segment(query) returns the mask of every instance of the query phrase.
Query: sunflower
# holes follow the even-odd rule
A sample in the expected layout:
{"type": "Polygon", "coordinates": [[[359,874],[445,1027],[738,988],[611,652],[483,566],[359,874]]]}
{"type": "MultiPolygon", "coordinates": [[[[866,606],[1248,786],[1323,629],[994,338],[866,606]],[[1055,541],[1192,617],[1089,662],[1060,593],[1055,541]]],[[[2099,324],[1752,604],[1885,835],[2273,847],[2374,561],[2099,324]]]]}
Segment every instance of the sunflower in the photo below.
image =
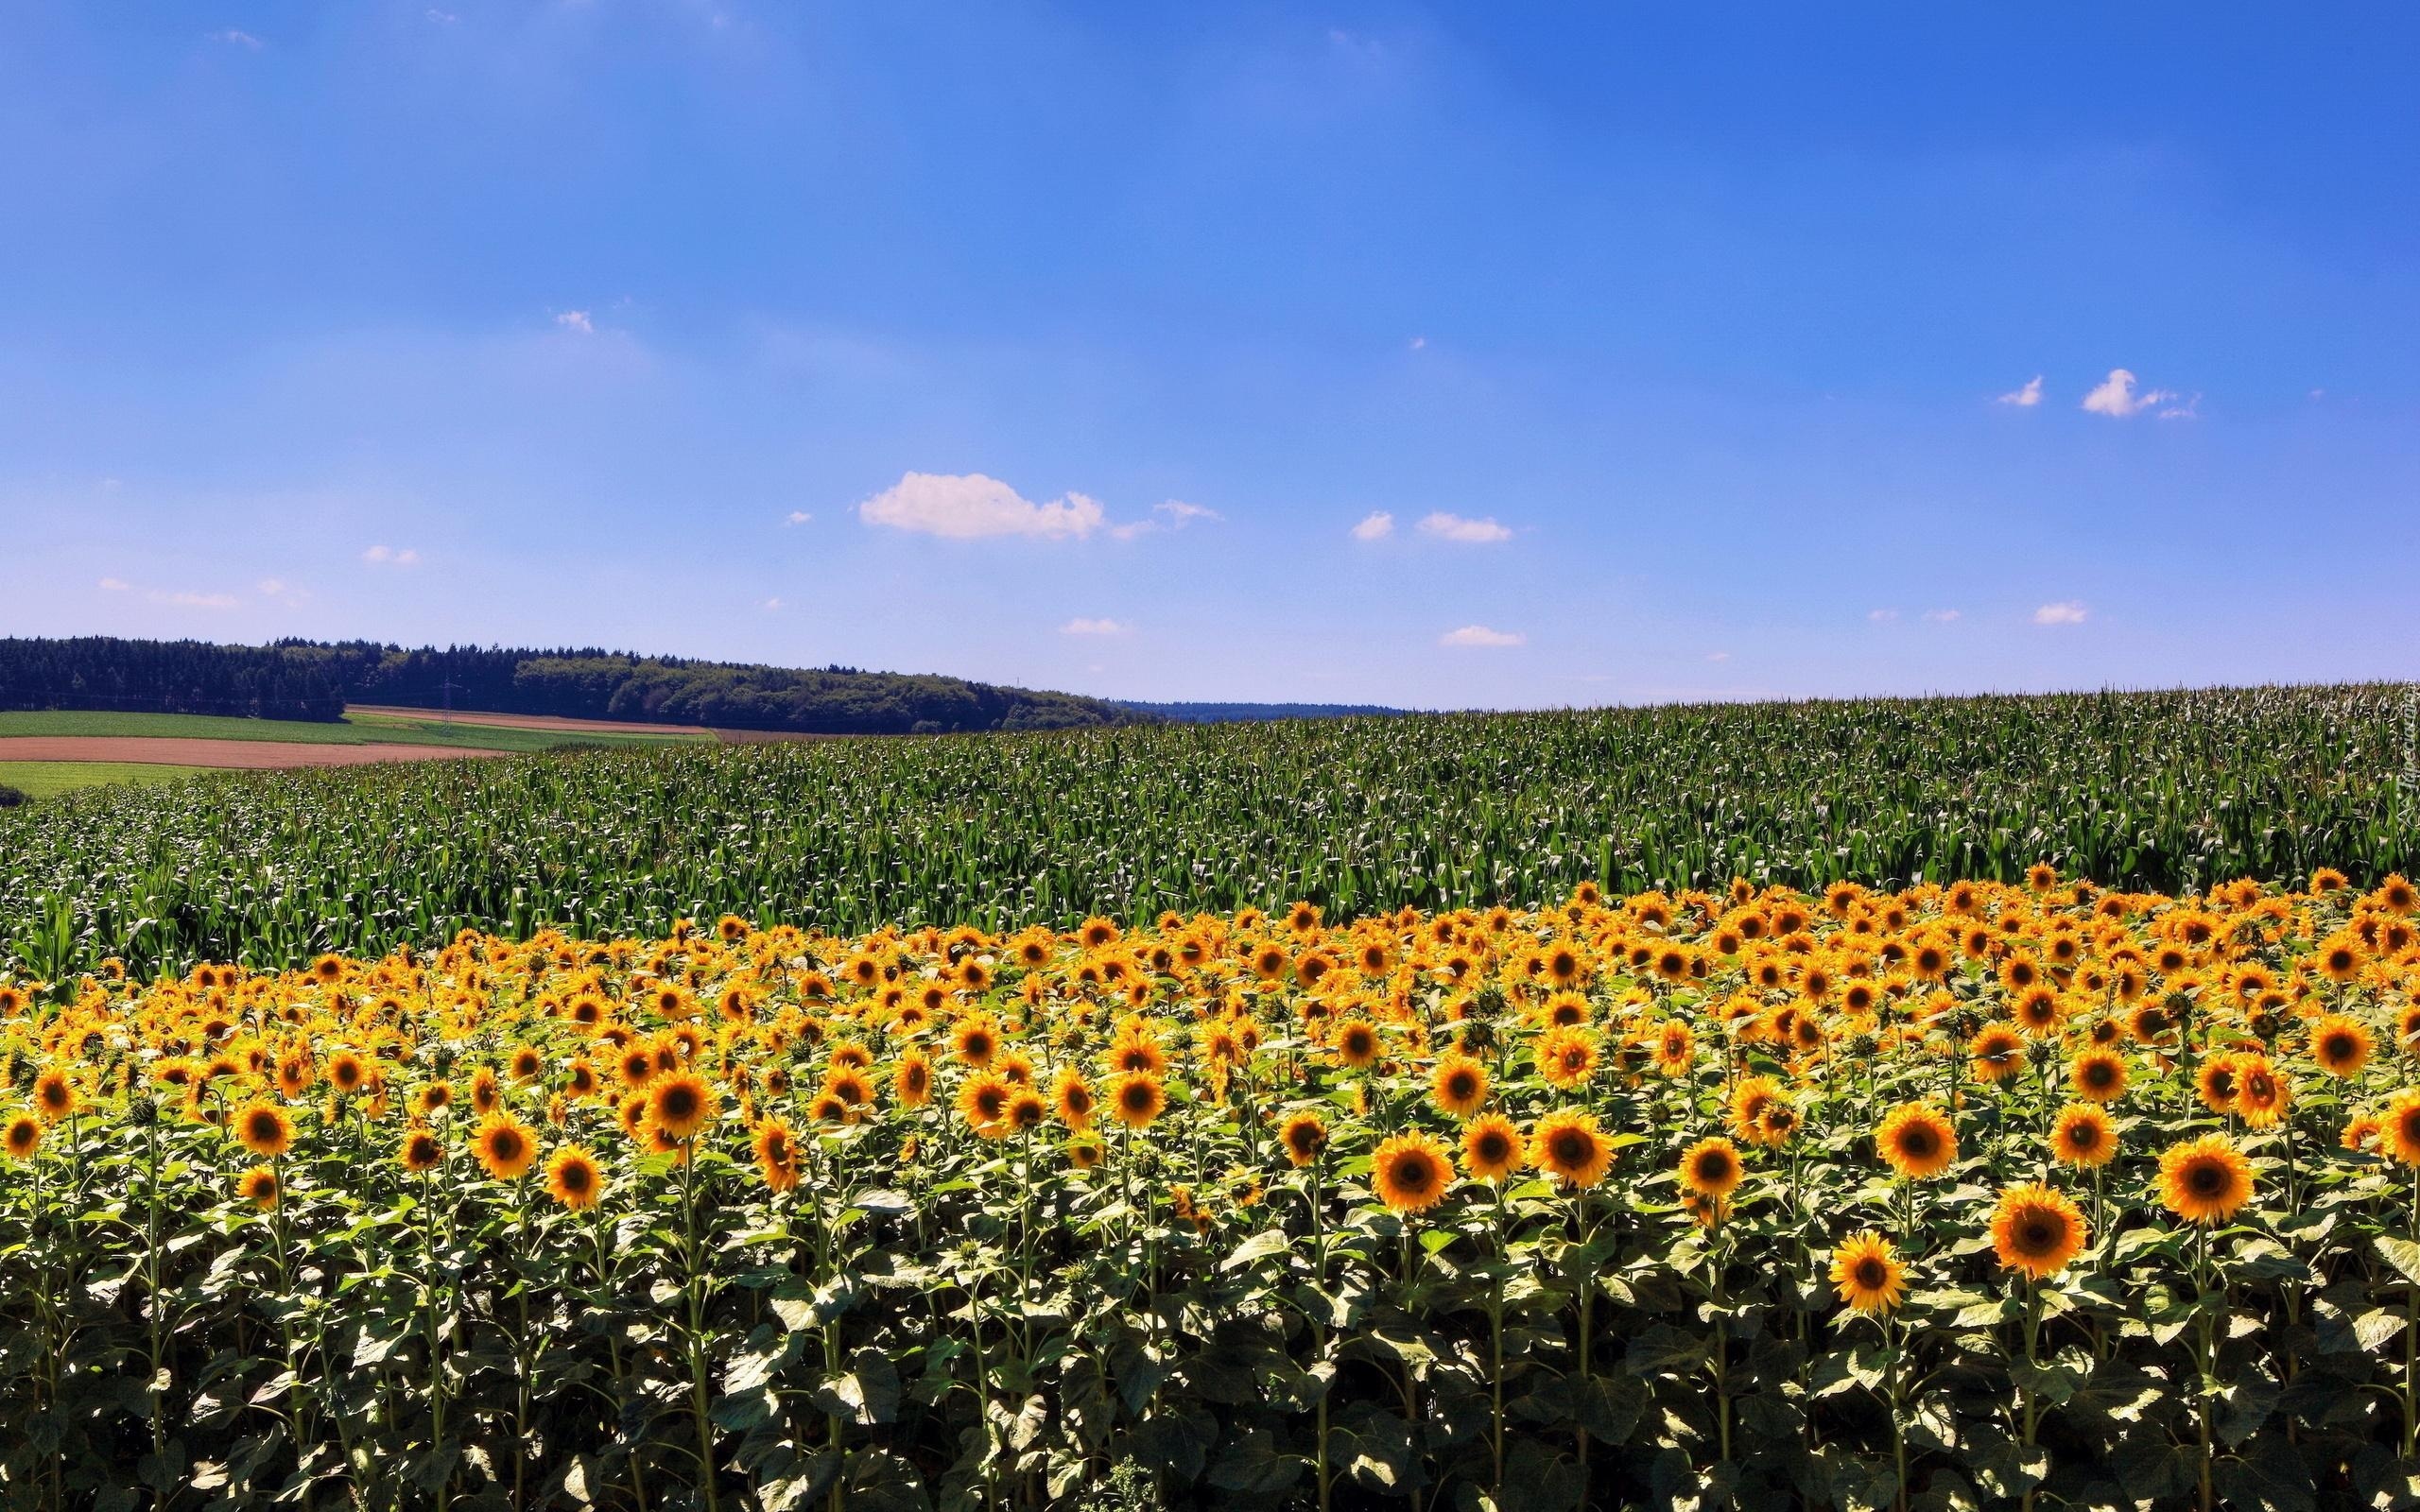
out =
{"type": "Polygon", "coordinates": [[[1453,1177],[1448,1149],[1432,1135],[1417,1130],[1395,1135],[1381,1143],[1374,1154],[1372,1177],[1374,1193],[1387,1207],[1399,1213],[1425,1211],[1441,1202],[1453,1177]]]}
{"type": "Polygon", "coordinates": [[[500,1103],[502,1094],[500,1083],[493,1068],[482,1066],[474,1074],[471,1094],[474,1111],[483,1115],[493,1111],[500,1103]]]}
{"type": "Polygon", "coordinates": [[[989,1019],[978,1016],[962,1020],[954,1026],[951,1036],[952,1052],[962,1063],[975,1068],[986,1067],[999,1049],[999,1030],[989,1019]]]}
{"type": "Polygon", "coordinates": [[[1166,1105],[1164,1088],[1158,1076],[1150,1073],[1132,1073],[1115,1078],[1111,1087],[1110,1106],[1114,1116],[1125,1126],[1137,1129],[1147,1127],[1160,1115],[1166,1105]]]}
{"type": "Polygon", "coordinates": [[[2160,1195],[2163,1203],[2173,1214],[2190,1223],[2205,1225],[2226,1221],[2251,1198],[2254,1182],[2251,1163],[2232,1141],[2222,1134],[2212,1134],[2173,1144],[2160,1156],[2160,1195]]]}
{"type": "Polygon", "coordinates": [[[2056,1033],[2065,1016],[2058,990],[2047,984],[2037,983],[2019,994],[2011,1008],[2012,1015],[2020,1029],[2029,1036],[2041,1037],[2056,1033]]]}
{"type": "Polygon", "coordinates": [[[1029,1090],[1023,1090],[1012,1094],[1007,1108],[1004,1122],[1007,1128],[1016,1132],[1028,1132],[1044,1124],[1050,1115],[1049,1107],[1039,1094],[1029,1090]]]}
{"type": "Polygon", "coordinates": [[[960,1086],[957,1100],[958,1110],[968,1125],[980,1132],[989,1134],[998,1131],[1006,1116],[1009,1101],[1014,1091],[1013,1086],[1002,1077],[983,1072],[969,1076],[960,1086]]]}
{"type": "Polygon", "coordinates": [[[2077,1055],[2069,1069],[2068,1080],[2076,1096],[2096,1103],[2111,1102],[2123,1095],[2129,1080],[2124,1058],[2112,1050],[2095,1049],[2077,1055]]]}
{"type": "Polygon", "coordinates": [[[474,1138],[474,1148],[481,1164],[498,1180],[512,1180],[526,1174],[536,1158],[537,1148],[534,1133],[509,1111],[491,1114],[479,1126],[474,1138]]]}
{"type": "Polygon", "coordinates": [[[2357,1075],[2366,1064],[2374,1049],[2374,1038],[2366,1025],[2346,1014],[2325,1014],[2310,1026],[2311,1057],[2324,1072],[2336,1077],[2348,1078],[2357,1075]]]}
{"type": "Polygon", "coordinates": [[[2030,1182],[2003,1190],[1992,1216],[1991,1230],[1999,1263],[2036,1281],[2064,1268],[2082,1251],[2089,1232],[2086,1223],[2073,1201],[2053,1187],[2030,1182]]]}
{"type": "Polygon", "coordinates": [[[597,1161],[589,1151],[578,1144],[560,1149],[547,1162],[547,1190],[550,1196],[568,1211],[578,1211],[587,1210],[598,1200],[604,1186],[604,1178],[597,1161]]]}
{"type": "Polygon", "coordinates": [[[2249,1128],[2263,1129],[2275,1125],[2283,1117],[2291,1095],[2290,1085],[2283,1074],[2265,1055],[2248,1054],[2238,1059],[2236,1110],[2249,1128]]]}
{"type": "Polygon", "coordinates": [[[2392,1159],[2405,1165],[2420,1166],[2420,1090],[2405,1090],[2391,1098],[2384,1112],[2382,1128],[2383,1149],[2392,1159]]]}
{"type": "Polygon", "coordinates": [[[1288,1116],[1280,1125],[1279,1138],[1292,1165],[1299,1168],[1312,1164],[1326,1148],[1329,1136],[1324,1121],[1314,1111],[1299,1111],[1288,1116]]]}
{"type": "Polygon", "coordinates": [[[716,1094],[708,1084],[694,1073],[677,1072],[652,1080],[647,1091],[648,1123],[670,1140],[693,1139],[712,1121],[717,1110],[716,1094]]]}
{"type": "Polygon", "coordinates": [[[853,1108],[866,1107],[873,1102],[874,1091],[872,1080],[863,1071],[852,1066],[844,1066],[827,1073],[823,1086],[823,1092],[838,1098],[853,1108]]]}
{"type": "Polygon", "coordinates": [[[800,1181],[798,1149],[794,1133],[787,1122],[778,1117],[769,1117],[759,1122],[754,1130],[752,1145],[760,1172],[769,1189],[777,1193],[791,1191],[800,1181]]]}
{"type": "Polygon", "coordinates": [[[1470,1057],[1457,1053],[1448,1055],[1438,1063],[1431,1080],[1431,1099],[1440,1110],[1457,1119],[1467,1119],[1473,1116],[1485,1102],[1489,1088],[1489,1077],[1483,1066],[1470,1057]]]}
{"type": "Polygon", "coordinates": [[[1898,1307],[1904,1295],[1905,1268],[1890,1242],[1870,1229],[1842,1242],[1835,1250],[1829,1273],[1841,1301],[1858,1312],[1874,1314],[1887,1314],[1898,1307]]]}
{"type": "Polygon", "coordinates": [[[254,1102],[238,1110],[232,1125],[238,1141],[253,1155],[264,1158],[274,1158],[285,1152],[291,1146],[292,1127],[287,1115],[279,1108],[264,1102],[254,1102]]]}
{"type": "Polygon", "coordinates": [[[238,1194],[265,1211],[278,1206],[281,1189],[277,1174],[268,1165],[251,1167],[238,1177],[236,1184],[238,1194]]]}
{"type": "Polygon", "coordinates": [[[1980,1030],[1971,1042],[1972,1072],[1978,1080],[1996,1083],[2014,1075],[2022,1066],[2024,1057],[2023,1041],[2016,1032],[2004,1024],[1992,1023],[1980,1030]]]}
{"type": "Polygon", "coordinates": [[[4,1129],[0,1129],[0,1145],[10,1158],[21,1160],[30,1159],[40,1148],[43,1136],[43,1125],[33,1114],[21,1112],[9,1118],[4,1129]]]}
{"type": "Polygon", "coordinates": [[[1346,1067],[1359,1069],[1372,1064],[1377,1057],[1380,1042],[1376,1028],[1366,1020],[1357,1017],[1348,1020],[1336,1030],[1334,1045],[1338,1059],[1346,1067]]]}
{"type": "Polygon", "coordinates": [[[442,1143],[434,1132],[424,1127],[415,1127],[407,1131],[398,1152],[399,1160],[407,1173],[417,1174],[431,1170],[441,1162],[444,1152],[442,1143]]]}
{"type": "Polygon", "coordinates": [[[1591,1188],[1602,1180],[1612,1166],[1613,1147],[1600,1130],[1593,1114],[1574,1109],[1565,1109],[1544,1115],[1532,1127],[1529,1154],[1531,1166],[1548,1172],[1574,1189],[1591,1188]]]}
{"type": "Polygon", "coordinates": [[[1738,1151],[1729,1139],[1712,1136],[1694,1144],[1682,1157],[1678,1167],[1681,1182],[1686,1190],[1702,1197],[1717,1201],[1726,1199],[1741,1181],[1744,1173],[1738,1151]]]}
{"type": "Polygon", "coordinates": [[[929,1101],[931,1093],[931,1070],[929,1060],[920,1052],[911,1050],[902,1056],[892,1074],[893,1091],[901,1107],[912,1109],[923,1107],[929,1101]]]}
{"type": "Polygon", "coordinates": [[[2231,1055],[2213,1056],[2203,1064],[2197,1078],[2198,1095],[2205,1107],[2214,1113],[2223,1115],[2235,1110],[2238,1091],[2235,1057],[2231,1055]]]}
{"type": "Polygon", "coordinates": [[[1525,1144],[1517,1125],[1501,1114],[1490,1114],[1474,1119],[1464,1129],[1462,1155],[1464,1171],[1471,1179],[1493,1182],[1508,1177],[1521,1164],[1525,1144]]]}
{"type": "Polygon", "coordinates": [[[1062,1070],[1052,1083],[1052,1095],[1058,1117],[1075,1133],[1089,1129],[1098,1108],[1098,1100],[1089,1083],[1075,1067],[1069,1066],[1062,1070]]]}
{"type": "Polygon", "coordinates": [[[1786,1097],[1782,1085],[1772,1077],[1761,1074],[1745,1077],[1738,1082],[1729,1100],[1729,1121],[1736,1137],[1744,1140],[1754,1141],[1761,1126],[1761,1118],[1768,1106],[1786,1097]]]}
{"type": "Polygon", "coordinates": [[[2089,1168],[2104,1165],[2118,1153],[2114,1128],[2108,1114],[2096,1103],[2079,1102],[2066,1105],[2058,1115],[2049,1138],[2053,1156],[2064,1163],[2089,1168]]]}
{"type": "Polygon", "coordinates": [[[1599,1053],[1595,1037],[1584,1029],[1574,1027],[1551,1031],[1539,1041],[1536,1053],[1540,1074],[1549,1085],[1566,1091],[1584,1086],[1594,1078],[1599,1063],[1599,1053]]]}
{"type": "Polygon", "coordinates": [[[64,1071],[49,1070],[41,1074],[34,1082],[33,1096],[35,1110],[45,1121],[55,1123],[78,1111],[80,1104],[77,1090],[64,1071]]]}
{"type": "Polygon", "coordinates": [[[339,1050],[330,1057],[327,1068],[327,1077],[332,1088],[340,1094],[348,1095],[360,1091],[369,1074],[364,1063],[358,1055],[349,1050],[339,1050]]]}
{"type": "Polygon", "coordinates": [[[1954,1126],[1939,1110],[1927,1104],[1915,1103],[1893,1108],[1878,1126],[1876,1137],[1878,1152],[1900,1177],[1910,1179],[1928,1179],[1946,1172],[1958,1158],[1959,1148],[1954,1126]]]}

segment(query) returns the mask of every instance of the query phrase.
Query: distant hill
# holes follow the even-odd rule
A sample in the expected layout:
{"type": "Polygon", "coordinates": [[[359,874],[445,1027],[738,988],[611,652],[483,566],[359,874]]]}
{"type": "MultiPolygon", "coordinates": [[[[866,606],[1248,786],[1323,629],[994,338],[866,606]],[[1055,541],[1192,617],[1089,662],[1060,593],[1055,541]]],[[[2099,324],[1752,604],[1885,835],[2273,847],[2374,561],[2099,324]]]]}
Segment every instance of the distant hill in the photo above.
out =
{"type": "Polygon", "coordinates": [[[1181,723],[1214,723],[1360,716],[1398,716],[1410,712],[1385,706],[1341,704],[1220,702],[1154,702],[1116,700],[1122,708],[1181,723]]]}
{"type": "Polygon", "coordinates": [[[1153,722],[1154,715],[1105,700],[975,682],[950,677],[869,672],[842,666],[799,669],[648,656],[593,648],[525,649],[471,646],[407,648],[367,642],[327,643],[290,640],[256,646],[88,637],[68,639],[0,638],[0,709],[68,709],[159,712],[328,721],[341,718],[347,703],[441,708],[809,733],[856,734],[1052,729],[1153,722]]]}

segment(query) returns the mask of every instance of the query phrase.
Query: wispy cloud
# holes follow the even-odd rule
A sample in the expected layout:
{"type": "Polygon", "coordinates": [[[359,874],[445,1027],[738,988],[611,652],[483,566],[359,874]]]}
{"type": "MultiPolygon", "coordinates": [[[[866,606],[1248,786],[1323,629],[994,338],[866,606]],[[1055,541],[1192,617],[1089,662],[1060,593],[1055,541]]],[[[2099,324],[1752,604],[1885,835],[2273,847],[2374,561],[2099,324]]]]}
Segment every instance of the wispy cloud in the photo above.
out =
{"type": "Polygon", "coordinates": [[[1478,625],[1469,625],[1450,631],[1440,637],[1439,645],[1467,648],[1498,648],[1516,647],[1526,644],[1526,635],[1519,632],[1503,631],[1478,625]]]}
{"type": "Polygon", "coordinates": [[[771,596],[762,601],[761,608],[767,612],[776,612],[782,610],[784,606],[784,600],[778,596],[771,596]]]}
{"type": "Polygon", "coordinates": [[[152,602],[174,607],[222,610],[236,608],[238,601],[233,594],[186,590],[148,590],[145,596],[152,602]]]}
{"type": "Polygon", "coordinates": [[[1432,511],[1420,521],[1417,527],[1423,534],[1458,543],[1478,544],[1500,542],[1512,539],[1512,531],[1493,518],[1470,518],[1444,511],[1432,511]]]}
{"type": "Polygon", "coordinates": [[[2044,378],[2037,374],[2018,388],[1997,396],[1996,403],[2019,407],[2034,407],[2042,402],[2044,378]]]}
{"type": "Polygon", "coordinates": [[[1352,527],[1351,534],[1356,541],[1374,541],[1392,536],[1395,527],[1395,517],[1389,511],[1380,510],[1372,512],[1352,527]]]}
{"type": "Polygon", "coordinates": [[[1925,610],[1922,616],[1926,621],[1935,623],[1953,623],[1962,618],[1962,610],[1955,609],[1937,609],[1925,610]]]}
{"type": "Polygon", "coordinates": [[[1427,337],[1416,335],[1408,341],[1408,350],[1415,352],[1425,350],[1427,345],[1427,337]]]}
{"type": "Polygon", "coordinates": [[[384,544],[372,544],[360,554],[363,561],[373,564],[407,568],[418,565],[421,558],[415,548],[393,548],[384,544]]]}
{"type": "Polygon", "coordinates": [[[1196,523],[1217,523],[1224,518],[1218,510],[1172,498],[1154,507],[1152,517],[1111,526],[1110,533],[1115,539],[1125,541],[1161,530],[1182,530],[1196,523]]]}
{"type": "Polygon", "coordinates": [[[2165,420],[2198,420],[2198,406],[2203,396],[2198,391],[2188,399],[2173,404],[2160,410],[2158,418],[2165,420]]]}
{"type": "Polygon", "coordinates": [[[262,39],[250,33],[236,28],[229,28],[211,34],[213,40],[252,51],[260,51],[264,45],[262,39]]]}
{"type": "Polygon", "coordinates": [[[2112,369],[2105,380],[2087,393],[2080,406],[2086,411],[2114,418],[2127,418],[2161,404],[2176,401],[2179,397],[2175,392],[2162,389],[2136,391],[2137,378],[2132,371],[2121,368],[2112,369]]]}
{"type": "Polygon", "coordinates": [[[1711,662],[1725,662],[1732,659],[1732,653],[1726,650],[1717,650],[1707,654],[1705,660],[1711,662]]]}
{"type": "Polygon", "coordinates": [[[451,26],[460,19],[456,13],[433,8],[424,12],[425,18],[432,24],[442,26],[451,26]]]}
{"type": "Polygon", "coordinates": [[[867,524],[950,539],[1022,536],[1053,540],[1086,539],[1105,523],[1101,504],[1086,495],[1071,492],[1044,504],[1027,500],[1007,484],[981,474],[949,475],[909,472],[898,483],[858,505],[859,518],[867,524]]]}
{"type": "Polygon", "coordinates": [[[1129,634],[1133,627],[1130,624],[1108,618],[1089,618],[1080,617],[1069,620],[1060,627],[1060,632],[1066,635],[1087,637],[1112,637],[1129,634]]]}
{"type": "Polygon", "coordinates": [[[595,329],[591,312],[582,310],[567,310],[558,313],[553,318],[559,328],[581,335],[595,335],[595,329]]]}
{"type": "Polygon", "coordinates": [[[114,593],[122,593],[130,591],[131,585],[125,580],[112,576],[104,576],[98,580],[97,586],[103,591],[114,593]]]}
{"type": "Polygon", "coordinates": [[[794,527],[810,523],[814,517],[810,512],[793,508],[786,517],[785,525],[794,527]]]}
{"type": "Polygon", "coordinates": [[[1869,610],[1867,617],[1871,622],[1879,623],[1894,622],[1901,618],[1901,611],[1894,608],[1877,608],[1869,610]]]}
{"type": "Polygon", "coordinates": [[[2080,601],[2070,600],[2045,604],[2034,611],[2032,618],[2035,625],[2054,627],[2079,625],[2084,623],[2088,617],[2087,607],[2080,601]]]}

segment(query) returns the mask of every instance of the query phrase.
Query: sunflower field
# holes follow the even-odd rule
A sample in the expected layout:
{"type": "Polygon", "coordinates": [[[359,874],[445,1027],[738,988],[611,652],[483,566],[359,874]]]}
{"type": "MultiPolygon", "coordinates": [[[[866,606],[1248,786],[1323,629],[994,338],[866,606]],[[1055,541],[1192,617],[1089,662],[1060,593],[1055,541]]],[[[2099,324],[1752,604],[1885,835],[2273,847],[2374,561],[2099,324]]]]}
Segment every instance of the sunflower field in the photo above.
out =
{"type": "Polygon", "coordinates": [[[2400,1507],[2420,1504],[2420,891],[2396,875],[2231,883],[2184,896],[2100,888],[2037,866],[2022,879],[1803,892],[1755,882],[1616,898],[1584,882],[1550,908],[1400,909],[1331,924],[1316,905],[1021,929],[897,927],[847,936],[731,915],[643,939],[463,934],[434,951],[143,974],[121,964],[0,989],[0,1492],[16,1507],[804,1508],[2400,1507]]]}

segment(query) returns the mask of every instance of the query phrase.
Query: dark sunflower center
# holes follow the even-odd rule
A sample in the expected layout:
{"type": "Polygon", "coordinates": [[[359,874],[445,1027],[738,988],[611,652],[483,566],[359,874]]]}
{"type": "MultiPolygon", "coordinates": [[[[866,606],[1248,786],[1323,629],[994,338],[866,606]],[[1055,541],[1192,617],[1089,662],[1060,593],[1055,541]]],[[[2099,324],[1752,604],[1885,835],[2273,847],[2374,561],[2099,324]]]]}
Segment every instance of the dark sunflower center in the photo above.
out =
{"type": "Polygon", "coordinates": [[[2228,1175],[2223,1167],[2215,1162],[2201,1162],[2191,1168],[2187,1175],[2187,1186],[2194,1194],[2204,1199],[2216,1198],[2223,1194],[2230,1184],[2228,1175]]]}
{"type": "Polygon", "coordinates": [[[1551,1142],[1551,1153],[1558,1166],[1576,1167],[1586,1164],[1592,1153],[1591,1143],[1584,1134],[1577,1130],[1564,1130],[1556,1134],[1551,1142]]]}
{"type": "Polygon", "coordinates": [[[1397,1187],[1409,1193],[1425,1192],[1432,1183],[1435,1177],[1426,1157],[1416,1154],[1409,1154],[1398,1159],[1392,1169],[1392,1175],[1393,1182],[1397,1187]]]}
{"type": "Polygon", "coordinates": [[[1868,1291],[1878,1291],[1885,1286],[1889,1279],[1887,1267],[1879,1258],[1869,1256],[1859,1261],[1854,1269],[1853,1278],[1858,1287],[1868,1291]]]}

